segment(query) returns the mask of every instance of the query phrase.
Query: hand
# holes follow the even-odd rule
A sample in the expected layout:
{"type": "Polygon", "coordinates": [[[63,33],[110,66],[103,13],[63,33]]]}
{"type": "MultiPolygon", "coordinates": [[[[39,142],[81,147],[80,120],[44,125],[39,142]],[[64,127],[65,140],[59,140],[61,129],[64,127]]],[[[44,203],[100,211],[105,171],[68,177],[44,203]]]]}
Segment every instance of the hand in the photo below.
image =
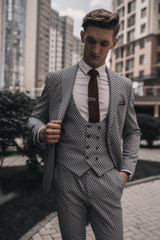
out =
{"type": "Polygon", "coordinates": [[[128,177],[127,173],[123,172],[120,172],[121,177],[123,178],[124,184],[126,184],[128,180],[129,177],[128,177]]]}
{"type": "Polygon", "coordinates": [[[58,143],[59,139],[60,139],[61,129],[61,125],[62,121],[57,120],[53,120],[51,121],[47,124],[47,125],[42,128],[41,129],[39,133],[39,138],[40,142],[48,144],[53,144],[58,143]]]}

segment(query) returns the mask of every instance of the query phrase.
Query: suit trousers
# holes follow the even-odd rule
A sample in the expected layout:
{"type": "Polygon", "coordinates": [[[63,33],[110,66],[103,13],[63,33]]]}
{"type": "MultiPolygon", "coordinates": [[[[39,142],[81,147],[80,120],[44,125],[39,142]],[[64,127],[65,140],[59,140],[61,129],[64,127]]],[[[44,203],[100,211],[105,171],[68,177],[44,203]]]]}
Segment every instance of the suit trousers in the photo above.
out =
{"type": "Polygon", "coordinates": [[[123,240],[123,227],[122,214],[121,199],[124,186],[123,180],[119,172],[114,168],[106,173],[102,176],[98,177],[95,172],[91,169],[85,173],[80,177],[75,174],[60,164],[56,164],[54,172],[54,179],[53,184],[56,198],[57,210],[60,228],[63,240],[86,240],[86,226],[89,221],[91,225],[96,239],[97,240],[123,240]]]}

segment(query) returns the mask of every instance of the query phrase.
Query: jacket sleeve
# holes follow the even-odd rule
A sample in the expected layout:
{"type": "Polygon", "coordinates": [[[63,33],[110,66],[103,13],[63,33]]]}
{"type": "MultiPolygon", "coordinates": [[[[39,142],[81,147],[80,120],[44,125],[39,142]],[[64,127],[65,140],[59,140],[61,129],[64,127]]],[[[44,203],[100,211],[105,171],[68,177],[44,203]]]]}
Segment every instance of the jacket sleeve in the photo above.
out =
{"type": "Polygon", "coordinates": [[[126,114],[123,131],[123,160],[122,164],[121,169],[125,169],[132,173],[131,176],[132,177],[134,173],[138,158],[138,156],[140,141],[141,132],[138,125],[136,115],[134,108],[134,95],[132,87],[130,88],[130,92],[128,104],[126,114]]]}
{"type": "Polygon", "coordinates": [[[36,107],[32,113],[28,121],[29,128],[33,136],[33,142],[36,143],[37,141],[37,134],[39,129],[44,126],[48,123],[48,119],[49,113],[48,114],[49,102],[49,90],[48,85],[49,73],[46,78],[45,85],[40,99],[36,107]]]}

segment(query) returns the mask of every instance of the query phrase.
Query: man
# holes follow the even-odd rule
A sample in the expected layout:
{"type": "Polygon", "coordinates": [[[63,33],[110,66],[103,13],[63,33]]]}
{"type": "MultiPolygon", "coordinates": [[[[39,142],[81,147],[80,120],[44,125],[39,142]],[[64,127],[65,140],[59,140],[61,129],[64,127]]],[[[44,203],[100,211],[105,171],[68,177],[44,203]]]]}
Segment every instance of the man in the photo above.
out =
{"type": "Polygon", "coordinates": [[[84,17],[82,25],[81,38],[84,45],[84,50],[82,59],[74,66],[54,72],[48,73],[42,96],[37,106],[33,112],[29,120],[30,127],[33,134],[34,142],[46,143],[46,158],[43,183],[45,191],[48,192],[51,188],[52,182],[56,195],[57,209],[62,237],[65,240],[83,240],[87,237],[85,229],[88,221],[90,222],[94,233],[97,240],[119,240],[123,239],[123,234],[121,200],[123,189],[129,177],[133,175],[138,157],[138,153],[140,138],[140,131],[137,124],[135,112],[133,106],[133,100],[132,81],[108,69],[104,63],[110,49],[113,49],[118,41],[117,35],[119,30],[119,18],[117,14],[103,9],[98,9],[89,13],[84,17]],[[121,147],[121,138],[123,138],[123,147],[121,147]]]}

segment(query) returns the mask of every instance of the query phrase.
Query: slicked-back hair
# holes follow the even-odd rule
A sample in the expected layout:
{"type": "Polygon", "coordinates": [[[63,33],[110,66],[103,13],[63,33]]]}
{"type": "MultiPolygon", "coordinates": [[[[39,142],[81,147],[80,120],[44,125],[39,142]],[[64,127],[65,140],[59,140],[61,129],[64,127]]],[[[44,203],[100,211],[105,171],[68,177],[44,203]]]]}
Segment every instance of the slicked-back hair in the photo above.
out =
{"type": "Polygon", "coordinates": [[[105,29],[109,29],[113,30],[113,39],[115,39],[119,31],[120,27],[119,19],[119,15],[117,13],[113,13],[107,10],[103,9],[99,9],[89,12],[83,19],[82,26],[84,30],[84,31],[90,26],[94,26],[105,29]]]}

